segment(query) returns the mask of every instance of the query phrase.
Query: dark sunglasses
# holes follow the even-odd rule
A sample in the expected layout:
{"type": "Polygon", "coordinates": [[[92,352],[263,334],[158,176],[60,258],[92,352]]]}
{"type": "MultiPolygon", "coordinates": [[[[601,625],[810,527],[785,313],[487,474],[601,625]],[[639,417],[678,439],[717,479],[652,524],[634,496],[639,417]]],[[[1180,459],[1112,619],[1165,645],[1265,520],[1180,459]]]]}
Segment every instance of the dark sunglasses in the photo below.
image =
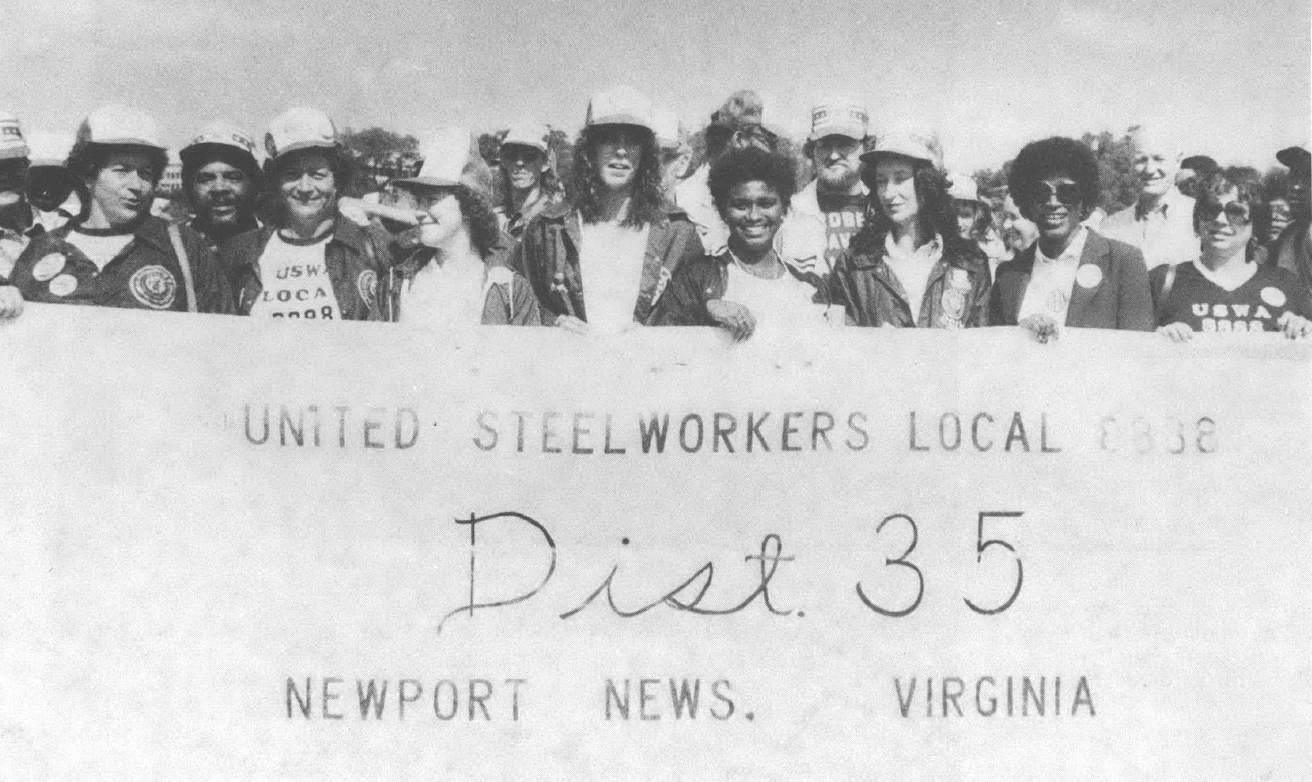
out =
{"type": "Polygon", "coordinates": [[[1252,221],[1251,210],[1244,204],[1233,201],[1222,205],[1213,201],[1199,201],[1197,207],[1200,219],[1205,222],[1212,222],[1224,211],[1228,222],[1232,226],[1241,227],[1247,225],[1252,221]]]}
{"type": "Polygon", "coordinates": [[[1075,206],[1082,203],[1082,194],[1080,188],[1077,184],[1068,182],[1059,183],[1054,187],[1047,182],[1041,181],[1033,184],[1027,191],[1026,196],[1029,201],[1034,204],[1046,204],[1054,194],[1061,204],[1068,206],[1075,206]]]}
{"type": "Polygon", "coordinates": [[[603,126],[596,134],[597,143],[609,143],[627,147],[638,147],[649,137],[640,130],[621,128],[613,126],[603,126]]]}

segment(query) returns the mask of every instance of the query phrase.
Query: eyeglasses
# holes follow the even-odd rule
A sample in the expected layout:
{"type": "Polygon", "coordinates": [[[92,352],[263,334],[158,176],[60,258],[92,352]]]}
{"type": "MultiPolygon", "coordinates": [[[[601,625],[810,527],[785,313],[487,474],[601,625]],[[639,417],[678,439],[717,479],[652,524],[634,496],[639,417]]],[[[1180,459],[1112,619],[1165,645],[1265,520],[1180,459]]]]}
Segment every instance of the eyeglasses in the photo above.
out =
{"type": "Polygon", "coordinates": [[[1079,186],[1072,182],[1061,182],[1054,186],[1044,180],[1033,184],[1025,193],[1025,198],[1035,204],[1045,204],[1055,195],[1060,203],[1067,206],[1075,206],[1081,204],[1083,197],[1079,186]]]}
{"type": "Polygon", "coordinates": [[[1224,211],[1229,224],[1238,227],[1246,226],[1252,221],[1251,210],[1245,205],[1234,200],[1223,205],[1216,202],[1199,200],[1196,208],[1200,219],[1205,222],[1214,221],[1224,211]]]}
{"type": "Polygon", "coordinates": [[[636,148],[650,137],[637,130],[624,129],[613,126],[603,126],[597,133],[596,138],[598,144],[613,144],[628,148],[636,148]]]}

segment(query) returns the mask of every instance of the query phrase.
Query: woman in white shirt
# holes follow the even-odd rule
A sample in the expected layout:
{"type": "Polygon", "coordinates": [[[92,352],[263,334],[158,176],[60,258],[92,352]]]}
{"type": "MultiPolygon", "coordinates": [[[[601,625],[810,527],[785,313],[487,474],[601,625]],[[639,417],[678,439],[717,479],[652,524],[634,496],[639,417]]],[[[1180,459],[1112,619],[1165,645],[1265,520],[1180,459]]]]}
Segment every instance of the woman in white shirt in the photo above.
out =
{"type": "Polygon", "coordinates": [[[491,205],[492,174],[478,153],[477,142],[467,129],[449,128],[436,132],[417,177],[394,181],[389,206],[409,210],[418,227],[410,232],[418,244],[389,267],[373,319],[444,328],[481,324],[496,325],[541,325],[538,304],[526,279],[507,268],[510,240],[502,234],[491,205]]]}
{"type": "Polygon", "coordinates": [[[795,189],[795,171],[790,157],[750,146],[729,151],[712,166],[708,181],[714,203],[730,232],[725,251],[682,265],[674,275],[657,320],[662,325],[719,326],[741,341],[762,330],[787,331],[809,324],[822,326],[831,310],[827,287],[821,277],[784,262],[774,249],[774,238],[786,215],[795,189]]]}
{"type": "Polygon", "coordinates": [[[515,251],[513,267],[527,275],[542,308],[542,322],[577,333],[618,332],[637,324],[652,324],[659,301],[680,263],[701,257],[702,249],[696,230],[685,214],[666,201],[662,189],[662,169],[652,125],[650,101],[632,88],[618,87],[592,97],[585,125],[575,146],[573,201],[547,207],[529,223],[515,251]]]}
{"type": "Polygon", "coordinates": [[[956,211],[936,143],[926,137],[902,131],[881,137],[875,149],[863,155],[863,177],[870,190],[870,214],[863,229],[852,240],[832,278],[837,298],[846,306],[848,317],[858,326],[945,328],[986,326],[990,276],[988,259],[974,241],[959,236],[956,211]]]}

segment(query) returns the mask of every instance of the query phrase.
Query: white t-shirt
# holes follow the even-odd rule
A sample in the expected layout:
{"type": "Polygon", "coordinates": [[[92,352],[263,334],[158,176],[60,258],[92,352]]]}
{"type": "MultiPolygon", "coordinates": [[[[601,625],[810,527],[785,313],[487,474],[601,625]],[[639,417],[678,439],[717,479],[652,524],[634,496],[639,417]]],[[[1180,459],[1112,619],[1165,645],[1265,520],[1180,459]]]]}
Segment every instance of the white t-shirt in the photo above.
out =
{"type": "Polygon", "coordinates": [[[69,232],[66,237],[66,241],[75,246],[102,271],[134,238],[134,233],[117,233],[104,235],[85,233],[76,229],[69,232]]]}
{"type": "Polygon", "coordinates": [[[942,242],[937,235],[930,241],[909,253],[903,251],[895,242],[890,231],[885,237],[885,262],[907,294],[907,302],[914,319],[918,322],[930,274],[942,256],[942,242]]]}
{"type": "Polygon", "coordinates": [[[479,324],[483,321],[485,266],[480,258],[450,260],[440,264],[434,259],[421,268],[402,289],[399,321],[403,323],[442,327],[479,324]]]}
{"type": "Polygon", "coordinates": [[[1074,238],[1057,259],[1047,258],[1039,247],[1035,244],[1035,260],[1030,280],[1026,288],[1018,314],[1018,321],[1035,314],[1050,316],[1059,326],[1065,324],[1081,255],[1088,236],[1088,229],[1081,227],[1074,238]]]}
{"type": "Polygon", "coordinates": [[[640,285],[644,257],[649,231],[647,226],[638,229],[607,223],[589,224],[581,221],[581,246],[579,250],[579,261],[585,310],[590,330],[608,333],[618,332],[631,326],[640,285]]]}
{"type": "Polygon", "coordinates": [[[765,279],[749,272],[738,259],[731,254],[724,300],[744,305],[757,321],[756,333],[777,332],[782,333],[797,326],[822,325],[826,323],[824,316],[825,307],[812,302],[815,291],[811,285],[797,278],[786,270],[777,279],[765,279]]]}
{"type": "Polygon", "coordinates": [[[258,262],[263,289],[251,307],[250,316],[260,317],[341,320],[341,313],[327,269],[325,251],[332,234],[304,244],[286,240],[276,231],[270,239],[258,262]]]}

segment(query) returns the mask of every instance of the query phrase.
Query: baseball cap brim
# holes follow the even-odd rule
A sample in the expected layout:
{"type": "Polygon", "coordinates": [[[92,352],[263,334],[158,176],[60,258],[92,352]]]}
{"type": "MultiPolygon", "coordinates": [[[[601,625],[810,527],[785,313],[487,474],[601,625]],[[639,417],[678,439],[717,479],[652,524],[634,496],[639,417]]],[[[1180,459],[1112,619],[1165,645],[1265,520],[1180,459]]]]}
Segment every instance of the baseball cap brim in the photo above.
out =
{"type": "Polygon", "coordinates": [[[310,140],[291,143],[284,148],[277,150],[277,154],[272,159],[276,160],[280,159],[293,152],[308,149],[337,150],[338,146],[337,142],[325,140],[310,140]]]}
{"type": "Polygon", "coordinates": [[[649,132],[654,132],[648,121],[635,115],[621,114],[593,117],[588,126],[613,125],[630,126],[640,128],[649,132]]]}
{"type": "Polygon", "coordinates": [[[825,129],[819,132],[812,132],[808,137],[808,141],[817,142],[824,138],[832,136],[838,136],[859,142],[863,141],[866,137],[858,127],[850,126],[848,127],[833,127],[825,129]]]}

